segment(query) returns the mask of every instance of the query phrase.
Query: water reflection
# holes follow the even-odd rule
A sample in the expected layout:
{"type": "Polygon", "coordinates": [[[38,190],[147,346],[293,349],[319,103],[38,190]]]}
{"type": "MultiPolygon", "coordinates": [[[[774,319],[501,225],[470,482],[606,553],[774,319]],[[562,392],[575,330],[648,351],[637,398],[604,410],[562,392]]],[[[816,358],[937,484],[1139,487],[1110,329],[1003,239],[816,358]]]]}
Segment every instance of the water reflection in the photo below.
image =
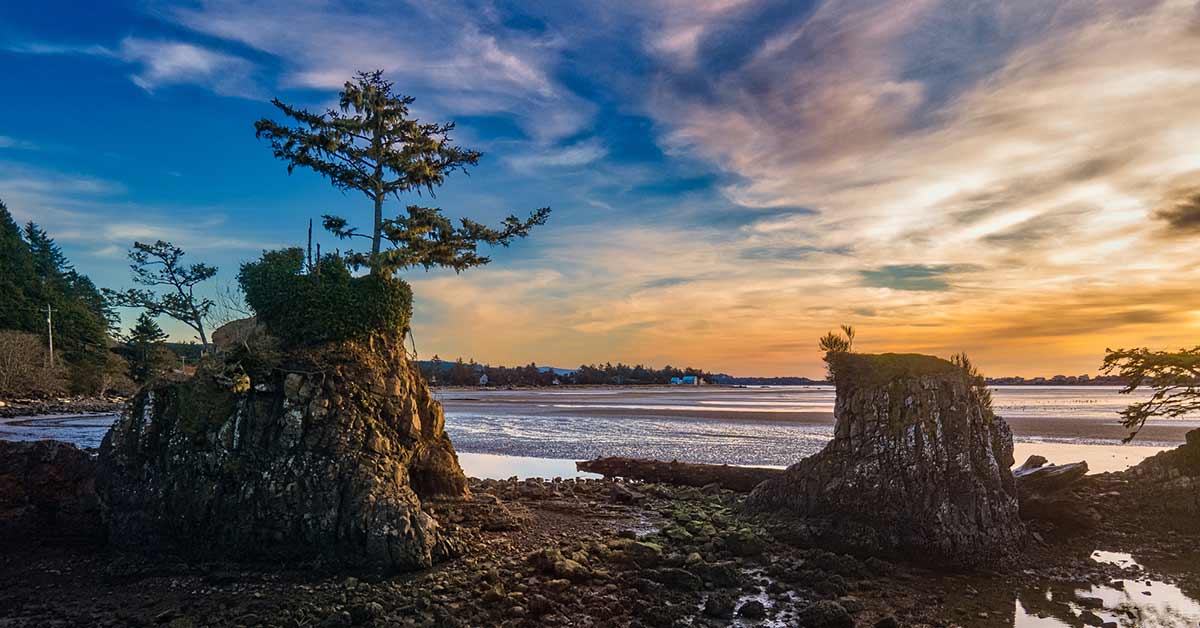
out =
{"type": "Polygon", "coordinates": [[[519,479],[536,478],[552,479],[556,477],[567,478],[601,478],[598,474],[578,471],[575,466],[575,461],[569,460],[501,455],[495,454],[458,452],[459,462],[467,476],[483,479],[507,479],[515,476],[519,479]]]}
{"type": "Polygon", "coordinates": [[[1105,584],[1069,583],[1056,583],[1044,588],[1029,588],[1018,593],[1014,605],[1014,627],[1125,626],[1145,628],[1171,628],[1200,625],[1200,601],[1188,595],[1176,585],[1147,577],[1142,573],[1144,568],[1131,554],[1098,550],[1090,557],[1097,563],[1113,565],[1120,568],[1124,577],[1114,579],[1105,584]]]}

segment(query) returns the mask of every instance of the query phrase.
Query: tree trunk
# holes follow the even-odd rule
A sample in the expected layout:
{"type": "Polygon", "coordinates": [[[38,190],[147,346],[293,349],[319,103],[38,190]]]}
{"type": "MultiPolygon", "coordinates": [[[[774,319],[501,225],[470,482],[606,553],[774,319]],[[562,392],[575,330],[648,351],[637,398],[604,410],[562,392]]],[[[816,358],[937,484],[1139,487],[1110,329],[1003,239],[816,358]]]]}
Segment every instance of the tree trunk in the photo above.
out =
{"type": "Polygon", "coordinates": [[[372,268],[372,272],[376,272],[381,242],[382,216],[383,196],[377,192],[374,201],[374,225],[372,239],[371,264],[372,268]]]}

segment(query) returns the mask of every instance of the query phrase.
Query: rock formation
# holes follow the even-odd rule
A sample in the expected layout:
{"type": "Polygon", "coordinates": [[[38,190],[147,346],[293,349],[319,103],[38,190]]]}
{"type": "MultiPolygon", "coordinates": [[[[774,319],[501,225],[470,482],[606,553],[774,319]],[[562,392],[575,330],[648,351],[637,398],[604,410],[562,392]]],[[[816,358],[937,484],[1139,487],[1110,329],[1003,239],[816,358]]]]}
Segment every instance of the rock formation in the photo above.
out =
{"type": "Polygon", "coordinates": [[[94,490],[95,456],[70,444],[57,441],[45,440],[32,442],[16,442],[0,441],[0,543],[25,542],[34,539],[43,540],[96,541],[104,539],[99,506],[94,490]]]}
{"type": "Polygon", "coordinates": [[[122,546],[187,553],[201,550],[206,557],[311,561],[398,570],[426,567],[447,551],[435,520],[422,510],[421,498],[466,496],[466,481],[445,432],[443,411],[403,349],[402,338],[375,336],[365,341],[349,341],[280,353],[267,346],[232,350],[206,361],[191,381],[153,385],[140,392],[102,443],[97,485],[112,543],[122,546]]]}
{"type": "Polygon", "coordinates": [[[1121,474],[1135,485],[1135,490],[1129,492],[1145,513],[1155,513],[1162,523],[1175,526],[1188,531],[1194,531],[1200,528],[1200,428],[1187,432],[1185,444],[1173,449],[1156,454],[1121,474]]]}
{"type": "Polygon", "coordinates": [[[1012,435],[1004,421],[992,413],[981,380],[954,364],[931,356],[891,354],[830,354],[836,389],[834,439],[820,452],[789,467],[783,476],[760,484],[747,500],[750,508],[797,518],[796,532],[805,541],[848,550],[895,556],[950,567],[965,567],[1009,559],[1018,549],[1024,537],[1012,474],[1012,435]]]}

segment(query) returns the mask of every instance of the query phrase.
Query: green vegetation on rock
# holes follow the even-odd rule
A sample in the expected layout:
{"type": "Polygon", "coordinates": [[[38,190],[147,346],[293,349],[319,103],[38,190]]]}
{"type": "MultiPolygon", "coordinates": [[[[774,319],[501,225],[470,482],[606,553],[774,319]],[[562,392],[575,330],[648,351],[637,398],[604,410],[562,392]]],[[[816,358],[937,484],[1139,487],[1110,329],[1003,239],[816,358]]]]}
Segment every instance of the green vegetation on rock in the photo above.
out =
{"type": "Polygon", "coordinates": [[[299,247],[265,252],[259,261],[243,264],[238,278],[247,302],[271,333],[287,345],[298,346],[366,337],[373,332],[404,333],[412,314],[412,295],[408,284],[400,279],[381,275],[352,276],[343,259],[335,255],[326,255],[305,273],[304,252],[299,247]]]}
{"type": "Polygon", "coordinates": [[[903,379],[942,375],[950,373],[962,372],[962,368],[949,361],[933,356],[918,354],[897,353],[867,354],[843,352],[832,352],[826,357],[835,380],[840,384],[847,384],[859,387],[884,386],[903,379]]]}

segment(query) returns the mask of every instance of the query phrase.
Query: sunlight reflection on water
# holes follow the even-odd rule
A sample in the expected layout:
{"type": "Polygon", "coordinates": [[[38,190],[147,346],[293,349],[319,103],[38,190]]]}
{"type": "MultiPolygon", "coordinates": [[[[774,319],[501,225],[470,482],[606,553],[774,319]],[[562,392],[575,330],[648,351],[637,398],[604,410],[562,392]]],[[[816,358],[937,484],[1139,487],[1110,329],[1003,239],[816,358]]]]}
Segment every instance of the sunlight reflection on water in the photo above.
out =
{"type": "Polygon", "coordinates": [[[1112,622],[1119,626],[1154,628],[1171,628],[1200,625],[1200,602],[1173,584],[1144,577],[1135,577],[1144,567],[1129,553],[1096,550],[1091,557],[1095,562],[1119,566],[1131,577],[1116,579],[1104,585],[1055,585],[1040,591],[1034,590],[1025,595],[1019,595],[1014,602],[1014,628],[1051,627],[1055,628],[1112,622]]]}

